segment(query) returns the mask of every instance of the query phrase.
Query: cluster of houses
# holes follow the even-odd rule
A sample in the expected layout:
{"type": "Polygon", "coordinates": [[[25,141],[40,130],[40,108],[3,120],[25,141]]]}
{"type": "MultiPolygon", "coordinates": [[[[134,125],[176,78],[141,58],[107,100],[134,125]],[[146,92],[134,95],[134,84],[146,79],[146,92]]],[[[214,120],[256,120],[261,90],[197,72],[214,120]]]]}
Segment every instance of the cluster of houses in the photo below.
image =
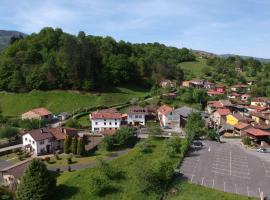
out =
{"type": "Polygon", "coordinates": [[[250,105],[245,105],[234,103],[230,100],[209,101],[207,107],[207,111],[210,116],[209,126],[216,129],[220,134],[225,134],[233,136],[241,136],[239,137],[247,136],[251,138],[254,143],[261,145],[265,145],[269,144],[270,140],[270,103],[267,99],[260,97],[262,98],[251,98],[250,105]]]}

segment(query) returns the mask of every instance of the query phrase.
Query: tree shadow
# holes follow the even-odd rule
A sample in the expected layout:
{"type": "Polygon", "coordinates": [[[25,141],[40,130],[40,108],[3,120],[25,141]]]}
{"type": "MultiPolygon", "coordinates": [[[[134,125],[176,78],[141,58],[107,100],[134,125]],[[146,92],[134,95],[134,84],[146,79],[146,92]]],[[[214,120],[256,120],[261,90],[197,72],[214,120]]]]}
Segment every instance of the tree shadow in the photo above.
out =
{"type": "Polygon", "coordinates": [[[69,199],[76,194],[79,193],[79,188],[77,187],[64,185],[62,184],[61,184],[57,186],[54,194],[53,197],[54,200],[60,200],[69,199]]]}
{"type": "Polygon", "coordinates": [[[122,191],[122,189],[118,187],[114,186],[109,186],[105,188],[99,193],[100,198],[101,197],[104,197],[109,194],[117,193],[122,191]]]}

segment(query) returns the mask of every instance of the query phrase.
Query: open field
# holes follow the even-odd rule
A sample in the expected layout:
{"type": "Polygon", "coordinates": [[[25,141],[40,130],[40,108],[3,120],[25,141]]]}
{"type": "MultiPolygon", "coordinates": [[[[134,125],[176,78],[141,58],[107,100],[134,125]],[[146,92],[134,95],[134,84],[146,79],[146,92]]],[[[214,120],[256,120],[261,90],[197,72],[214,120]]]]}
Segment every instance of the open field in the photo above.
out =
{"type": "Polygon", "coordinates": [[[203,200],[250,200],[254,200],[258,198],[251,198],[234,194],[232,194],[220,191],[194,184],[189,183],[186,181],[179,181],[176,185],[175,183],[175,188],[177,188],[178,193],[174,195],[170,194],[168,198],[168,200],[196,200],[194,199],[203,200]]]}
{"type": "MultiPolygon", "coordinates": [[[[55,194],[55,199],[71,199],[75,200],[94,199],[139,199],[137,200],[146,199],[157,199],[159,195],[153,193],[145,194],[139,191],[138,184],[136,181],[135,172],[136,168],[137,170],[144,166],[144,162],[145,163],[155,160],[162,155],[164,150],[163,139],[156,140],[152,140],[151,143],[152,148],[152,152],[143,154],[139,152],[138,148],[134,148],[127,154],[113,161],[111,161],[112,165],[121,170],[124,174],[124,178],[119,180],[112,181],[112,184],[119,189],[102,197],[97,196],[90,193],[89,183],[90,175],[97,172],[96,168],[72,172],[66,172],[61,174],[58,178],[57,182],[58,188],[55,194]]],[[[179,157],[172,158],[176,164],[179,160],[179,157]]]]}
{"type": "Polygon", "coordinates": [[[194,78],[199,78],[200,76],[201,74],[202,76],[202,72],[201,70],[205,67],[207,66],[206,61],[206,59],[203,59],[197,58],[197,61],[188,62],[184,62],[180,64],[181,68],[185,70],[191,71],[191,73],[196,77],[194,78]]]}
{"type": "Polygon", "coordinates": [[[126,102],[133,98],[137,98],[146,96],[149,93],[145,90],[136,88],[115,88],[114,90],[107,93],[101,93],[97,94],[89,93],[84,93],[68,91],[34,91],[27,93],[14,93],[0,92],[0,104],[3,114],[7,116],[17,116],[26,111],[30,109],[43,106],[47,108],[54,113],[59,113],[65,111],[71,113],[75,110],[81,108],[88,108],[103,105],[109,106],[112,105],[126,102]]]}

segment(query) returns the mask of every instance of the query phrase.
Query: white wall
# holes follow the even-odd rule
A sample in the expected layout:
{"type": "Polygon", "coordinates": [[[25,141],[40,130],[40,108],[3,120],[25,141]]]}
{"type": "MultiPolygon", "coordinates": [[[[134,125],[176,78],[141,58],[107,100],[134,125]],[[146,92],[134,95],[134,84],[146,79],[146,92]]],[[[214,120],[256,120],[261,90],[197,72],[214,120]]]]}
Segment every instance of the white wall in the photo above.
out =
{"type": "Polygon", "coordinates": [[[131,114],[133,115],[128,115],[128,120],[127,118],[128,124],[130,124],[134,125],[134,122],[140,122],[141,125],[145,126],[145,115],[143,114],[131,114]]]}
{"type": "Polygon", "coordinates": [[[118,128],[116,129],[120,128],[120,126],[121,120],[119,119],[105,119],[107,120],[101,119],[93,119],[91,120],[92,128],[92,132],[99,132],[103,130],[104,128],[108,129],[113,128],[118,128]],[[105,123],[107,124],[104,124],[105,123]]]}
{"type": "Polygon", "coordinates": [[[43,149],[46,152],[47,151],[46,146],[49,145],[50,145],[51,151],[52,149],[52,142],[47,139],[40,141],[36,141],[32,138],[30,134],[24,134],[22,140],[23,138],[23,146],[29,145],[30,144],[32,148],[33,149],[34,149],[33,153],[36,155],[39,155],[42,151],[43,149]],[[41,144],[42,143],[44,144],[41,144]]]}

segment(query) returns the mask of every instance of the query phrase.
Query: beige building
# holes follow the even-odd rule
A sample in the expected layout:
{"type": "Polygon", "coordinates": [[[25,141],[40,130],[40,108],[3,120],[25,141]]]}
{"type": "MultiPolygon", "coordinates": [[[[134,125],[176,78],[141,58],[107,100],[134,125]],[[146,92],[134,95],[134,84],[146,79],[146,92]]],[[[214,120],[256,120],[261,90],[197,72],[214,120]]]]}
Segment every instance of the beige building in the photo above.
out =
{"type": "Polygon", "coordinates": [[[48,120],[49,122],[52,118],[52,113],[48,110],[45,108],[35,108],[37,109],[33,109],[22,114],[22,120],[31,119],[44,120],[48,120]]]}

